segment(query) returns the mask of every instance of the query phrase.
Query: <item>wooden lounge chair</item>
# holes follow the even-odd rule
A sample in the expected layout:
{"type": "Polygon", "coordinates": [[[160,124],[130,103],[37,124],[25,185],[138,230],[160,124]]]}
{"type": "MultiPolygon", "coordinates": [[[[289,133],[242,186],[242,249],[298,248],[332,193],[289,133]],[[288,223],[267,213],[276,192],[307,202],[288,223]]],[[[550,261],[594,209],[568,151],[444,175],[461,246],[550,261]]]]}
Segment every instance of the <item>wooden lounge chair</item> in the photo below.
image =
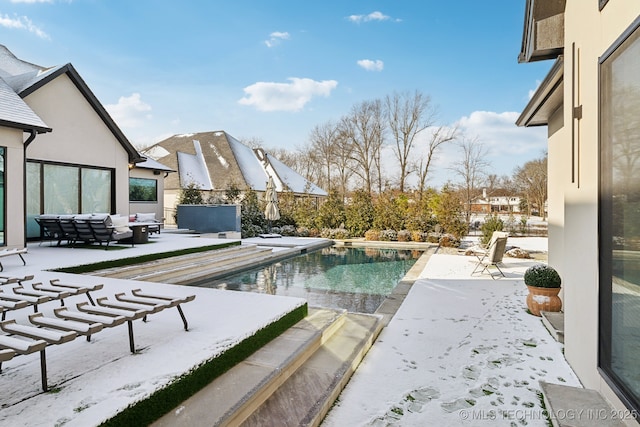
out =
{"type": "Polygon", "coordinates": [[[493,232],[491,240],[489,244],[482,253],[476,255],[478,261],[472,273],[472,275],[479,271],[480,275],[486,271],[490,274],[492,279],[496,278],[493,273],[489,269],[489,267],[495,267],[498,271],[500,275],[505,276],[498,264],[502,263],[503,258],[506,248],[508,233],[504,232],[496,231],[493,232]]]}

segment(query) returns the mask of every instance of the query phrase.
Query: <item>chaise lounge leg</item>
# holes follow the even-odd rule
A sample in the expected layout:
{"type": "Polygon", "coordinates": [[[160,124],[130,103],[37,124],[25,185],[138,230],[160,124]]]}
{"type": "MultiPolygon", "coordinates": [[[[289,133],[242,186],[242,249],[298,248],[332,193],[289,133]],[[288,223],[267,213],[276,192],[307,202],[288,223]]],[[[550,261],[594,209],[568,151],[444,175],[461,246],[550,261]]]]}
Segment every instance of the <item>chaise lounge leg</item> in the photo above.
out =
{"type": "Polygon", "coordinates": [[[130,350],[132,354],[135,354],[135,348],[133,331],[133,327],[132,320],[128,320],[128,329],[130,345],[130,350]]]}
{"type": "Polygon", "coordinates": [[[41,376],[42,388],[44,392],[48,392],[47,377],[46,358],[45,349],[42,349],[40,352],[41,372],[41,376]]]}
{"type": "Polygon", "coordinates": [[[182,310],[180,305],[175,306],[178,310],[183,322],[185,332],[186,331],[188,331],[188,324],[185,316],[182,310]]]}

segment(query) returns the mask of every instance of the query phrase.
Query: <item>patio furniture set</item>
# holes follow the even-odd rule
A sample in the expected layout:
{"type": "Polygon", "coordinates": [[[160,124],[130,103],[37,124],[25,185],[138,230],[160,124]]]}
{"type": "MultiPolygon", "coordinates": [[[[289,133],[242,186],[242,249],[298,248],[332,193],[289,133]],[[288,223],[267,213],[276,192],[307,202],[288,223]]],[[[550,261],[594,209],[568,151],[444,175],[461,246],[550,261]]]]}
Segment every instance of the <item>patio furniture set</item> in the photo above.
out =
{"type": "Polygon", "coordinates": [[[159,233],[162,223],[156,220],[154,214],[137,214],[128,216],[101,214],[55,215],[48,215],[44,214],[35,218],[36,222],[40,225],[42,238],[57,242],[58,247],[65,241],[73,248],[79,241],[87,244],[96,243],[106,243],[105,249],[108,249],[110,242],[130,242],[132,246],[137,243],[147,243],[149,233],[159,233]]]}
{"type": "Polygon", "coordinates": [[[180,305],[195,300],[195,294],[182,297],[147,293],[139,289],[131,290],[130,295],[126,293],[117,293],[112,296],[101,296],[94,300],[90,293],[103,289],[103,284],[79,284],[63,282],[57,279],[50,280],[49,285],[33,281],[34,275],[19,278],[0,276],[0,311],[2,315],[0,330],[5,333],[0,335],[0,373],[3,362],[11,360],[15,356],[40,352],[40,358],[42,391],[50,389],[47,383],[46,348],[72,341],[79,336],[85,336],[88,342],[92,335],[104,329],[127,323],[128,327],[129,348],[132,353],[136,353],[133,330],[133,321],[140,319],[146,323],[147,316],[172,307],[177,308],[185,330],[188,330],[188,323],[180,305]],[[29,324],[18,323],[14,320],[6,320],[6,314],[13,311],[33,306],[34,313],[28,316],[29,324]],[[53,300],[60,300],[61,306],[53,310],[53,316],[39,312],[39,305],[53,300]],[[78,302],[73,309],[66,306],[64,299],[82,294],[86,295],[89,302],[78,302]]]}

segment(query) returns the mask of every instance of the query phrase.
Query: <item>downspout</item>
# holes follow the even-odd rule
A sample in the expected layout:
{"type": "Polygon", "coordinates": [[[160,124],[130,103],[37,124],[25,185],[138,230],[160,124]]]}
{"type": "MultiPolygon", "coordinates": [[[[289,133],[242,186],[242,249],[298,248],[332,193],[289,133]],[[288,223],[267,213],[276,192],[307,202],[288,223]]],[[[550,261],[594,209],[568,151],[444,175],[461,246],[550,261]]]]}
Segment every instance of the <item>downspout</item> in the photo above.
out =
{"type": "Polygon", "coordinates": [[[29,136],[24,143],[23,150],[23,209],[24,215],[23,228],[24,226],[23,235],[23,247],[27,248],[27,220],[26,222],[27,214],[27,149],[30,144],[36,138],[37,132],[33,129],[29,129],[29,136]]]}

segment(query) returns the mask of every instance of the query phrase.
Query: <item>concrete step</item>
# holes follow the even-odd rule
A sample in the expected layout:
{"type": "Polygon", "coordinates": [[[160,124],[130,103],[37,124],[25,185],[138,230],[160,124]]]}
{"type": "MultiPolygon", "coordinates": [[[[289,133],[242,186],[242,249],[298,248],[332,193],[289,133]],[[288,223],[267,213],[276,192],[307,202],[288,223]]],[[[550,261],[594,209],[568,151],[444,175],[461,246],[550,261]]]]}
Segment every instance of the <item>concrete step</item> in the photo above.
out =
{"type": "Polygon", "coordinates": [[[632,411],[616,410],[606,401],[598,391],[594,390],[549,383],[540,380],[540,386],[542,391],[545,404],[551,422],[554,427],[623,427],[627,425],[623,420],[632,420],[632,411]]]}
{"type": "Polygon", "coordinates": [[[311,308],[307,317],[217,379],[152,425],[153,427],[267,425],[271,426],[306,425],[318,425],[378,335],[382,326],[381,316],[353,314],[337,310],[311,308]]]}
{"type": "Polygon", "coordinates": [[[382,316],[348,313],[345,319],[344,325],[280,386],[271,396],[240,424],[244,427],[271,425],[286,426],[318,426],[375,340],[382,327],[382,316]]]}

